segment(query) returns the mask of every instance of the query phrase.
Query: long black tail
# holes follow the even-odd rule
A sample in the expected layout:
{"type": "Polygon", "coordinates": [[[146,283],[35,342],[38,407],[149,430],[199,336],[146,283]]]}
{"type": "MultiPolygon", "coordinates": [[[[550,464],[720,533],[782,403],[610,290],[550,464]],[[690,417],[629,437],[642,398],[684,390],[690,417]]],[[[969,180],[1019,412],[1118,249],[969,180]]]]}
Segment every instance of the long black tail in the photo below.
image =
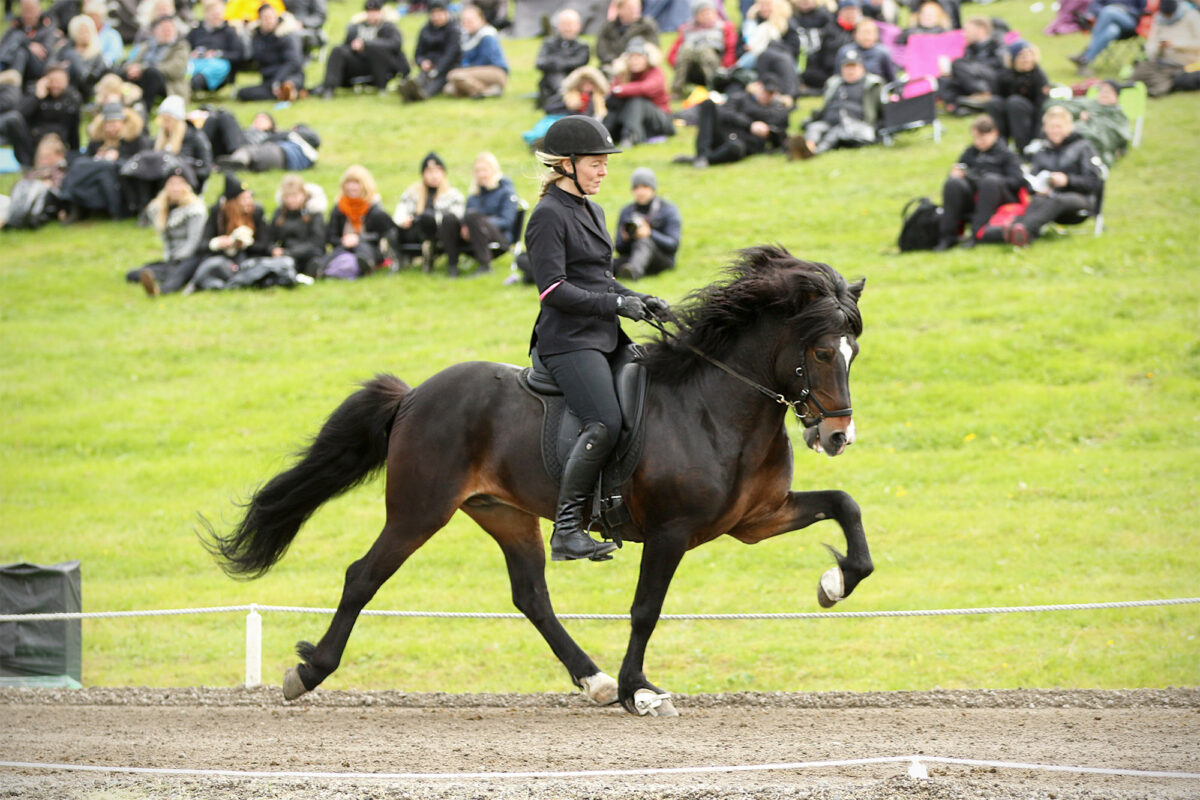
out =
{"type": "Polygon", "coordinates": [[[394,376],[381,374],[366,382],[334,411],[294,466],[276,476],[258,490],[245,506],[246,513],[239,525],[227,536],[218,535],[209,522],[201,517],[205,532],[200,533],[201,540],[230,576],[256,578],[268,571],[283,555],[303,524],[323,504],[367,480],[386,464],[390,430],[399,405],[412,388],[394,376]]]}

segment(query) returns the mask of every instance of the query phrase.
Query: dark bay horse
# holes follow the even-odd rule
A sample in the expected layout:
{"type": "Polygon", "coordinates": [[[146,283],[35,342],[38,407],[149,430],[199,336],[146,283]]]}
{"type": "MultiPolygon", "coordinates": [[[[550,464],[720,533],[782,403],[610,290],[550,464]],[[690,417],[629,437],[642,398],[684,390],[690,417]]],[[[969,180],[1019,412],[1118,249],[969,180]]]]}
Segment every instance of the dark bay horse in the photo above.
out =
{"type": "Polygon", "coordinates": [[[538,517],[553,519],[557,490],[543,467],[540,445],[541,404],[518,384],[519,367],[478,361],[453,365],[414,388],[387,374],[367,382],[336,409],[294,466],[271,479],[250,498],[240,525],[225,537],[208,529],[204,540],[230,574],[254,578],[280,560],[301,526],[320,505],[368,479],[386,464],[386,523],[368,553],[348,567],[340,603],[326,633],[316,645],[301,641],[297,650],[303,661],[285,674],[284,695],[288,700],[314,689],[337,668],[358,614],[400,566],[461,509],[495,539],[505,556],[515,606],[534,624],[579,687],[596,703],[620,702],[631,713],[674,714],[668,695],[649,682],[643,671],[644,655],[676,568],[687,550],[726,534],[750,544],[831,518],[841,526],[848,550],[818,581],[818,602],[826,608],[848,595],[873,569],[857,503],[842,490],[792,492],[792,446],[784,423],[789,407],[803,420],[808,445],[831,456],[841,453],[855,438],[850,408],[849,373],[863,325],[857,304],[864,282],[849,284],[828,265],[800,261],[778,246],[744,249],[724,279],[692,294],[678,309],[679,333],[646,345],[643,362],[650,377],[643,455],[623,493],[643,543],[640,573],[631,609],[631,635],[617,681],[602,672],[561,626],[552,609],[544,574],[546,558],[538,517]]]}

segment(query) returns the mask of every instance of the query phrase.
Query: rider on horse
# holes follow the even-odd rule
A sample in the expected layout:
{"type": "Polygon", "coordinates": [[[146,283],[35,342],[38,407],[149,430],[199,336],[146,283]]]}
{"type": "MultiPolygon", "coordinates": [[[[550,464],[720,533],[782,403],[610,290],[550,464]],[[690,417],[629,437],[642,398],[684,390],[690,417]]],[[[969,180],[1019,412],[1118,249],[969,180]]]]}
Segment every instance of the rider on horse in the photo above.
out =
{"type": "Polygon", "coordinates": [[[587,532],[585,516],[589,499],[621,429],[621,416],[612,371],[631,358],[628,347],[632,340],[621,330],[618,315],[637,321],[667,312],[668,304],[660,298],[635,292],[614,280],[613,249],[602,208],[587,197],[596,194],[607,171],[608,155],[620,153],[606,127],[591,117],[576,115],[557,120],[550,128],[536,157],[551,170],[544,179],[541,196],[529,219],[524,239],[542,306],[531,337],[531,357],[553,375],[571,410],[577,415],[583,428],[565,463],[550,543],[552,560],[607,560],[617,544],[594,540],[587,532]]]}

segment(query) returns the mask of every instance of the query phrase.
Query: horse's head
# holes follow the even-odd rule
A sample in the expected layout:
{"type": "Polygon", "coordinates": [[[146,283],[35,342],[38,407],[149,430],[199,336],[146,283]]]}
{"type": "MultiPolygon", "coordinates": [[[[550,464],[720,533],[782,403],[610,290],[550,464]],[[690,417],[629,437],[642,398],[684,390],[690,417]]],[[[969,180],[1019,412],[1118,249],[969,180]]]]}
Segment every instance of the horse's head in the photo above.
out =
{"type": "Polygon", "coordinates": [[[809,447],[832,457],[840,454],[855,441],[856,433],[852,413],[849,372],[859,349],[857,338],[863,329],[857,303],[865,284],[862,279],[850,285],[832,268],[822,264],[803,264],[793,279],[798,304],[787,328],[791,344],[782,348],[776,366],[776,375],[786,376],[786,398],[805,427],[804,440],[809,447]]]}

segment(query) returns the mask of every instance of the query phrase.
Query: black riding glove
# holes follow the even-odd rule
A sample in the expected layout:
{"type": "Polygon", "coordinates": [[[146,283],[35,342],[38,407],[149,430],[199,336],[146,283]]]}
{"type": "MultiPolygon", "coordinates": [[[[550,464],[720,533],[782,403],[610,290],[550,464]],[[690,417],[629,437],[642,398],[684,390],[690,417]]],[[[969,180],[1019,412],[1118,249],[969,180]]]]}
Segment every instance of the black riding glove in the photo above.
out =
{"type": "Polygon", "coordinates": [[[647,317],[646,306],[639,297],[631,295],[622,295],[617,297],[617,306],[616,313],[635,321],[641,321],[647,317]]]}
{"type": "Polygon", "coordinates": [[[643,301],[646,309],[651,316],[661,319],[665,319],[670,310],[668,302],[658,297],[650,296],[643,301]]]}

